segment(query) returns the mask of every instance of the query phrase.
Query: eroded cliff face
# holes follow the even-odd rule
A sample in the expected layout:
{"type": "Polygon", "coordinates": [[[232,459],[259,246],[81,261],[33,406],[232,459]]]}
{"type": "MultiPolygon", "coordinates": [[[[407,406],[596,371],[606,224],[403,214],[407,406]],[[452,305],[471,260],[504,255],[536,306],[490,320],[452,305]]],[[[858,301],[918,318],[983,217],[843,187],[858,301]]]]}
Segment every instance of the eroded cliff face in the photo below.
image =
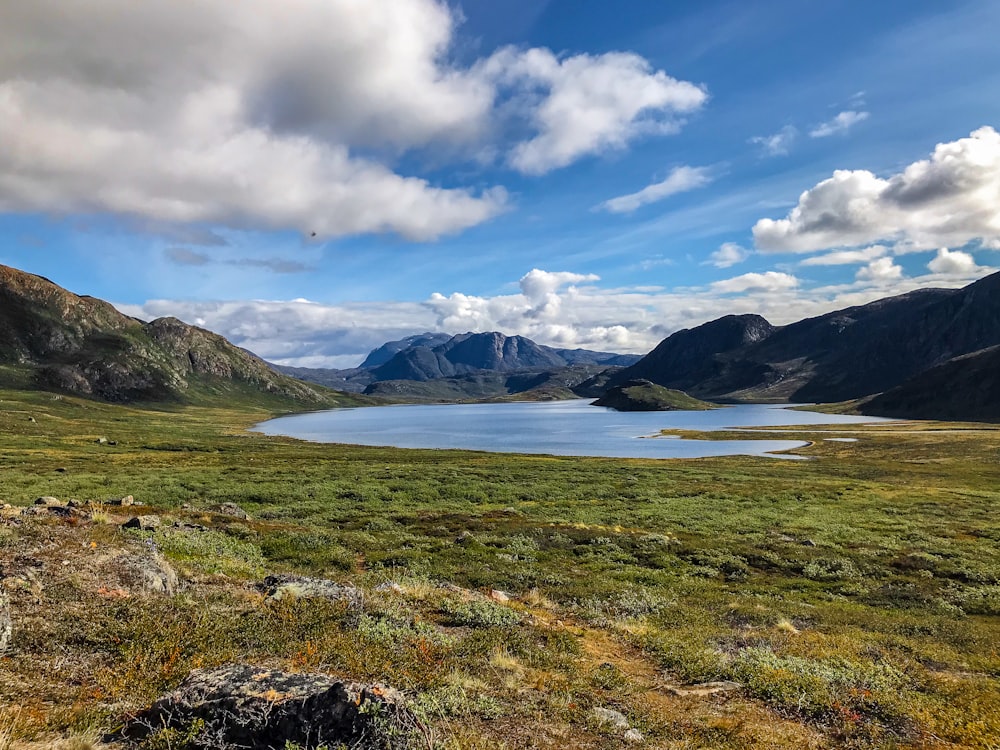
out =
{"type": "Polygon", "coordinates": [[[45,278],[0,265],[0,362],[28,370],[40,386],[115,402],[184,400],[195,385],[222,387],[233,383],[265,393],[314,404],[324,403],[328,396],[304,383],[275,372],[258,357],[229,343],[223,337],[170,317],[146,323],[122,314],[106,301],[71,293],[45,278]]]}

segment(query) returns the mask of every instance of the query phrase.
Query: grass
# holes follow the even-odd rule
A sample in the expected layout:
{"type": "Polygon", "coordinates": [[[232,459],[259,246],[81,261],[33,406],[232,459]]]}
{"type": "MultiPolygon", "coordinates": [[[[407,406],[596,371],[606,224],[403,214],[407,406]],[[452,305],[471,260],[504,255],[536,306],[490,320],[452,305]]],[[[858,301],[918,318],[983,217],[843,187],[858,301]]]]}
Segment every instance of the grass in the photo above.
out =
{"type": "Polygon", "coordinates": [[[121,509],[105,504],[93,521],[57,518],[0,524],[0,565],[16,611],[15,649],[0,661],[0,734],[11,746],[96,736],[177,683],[193,668],[237,660],[385,682],[410,692],[442,748],[625,747],[621,732],[592,720],[596,705],[622,711],[656,748],[1000,747],[1000,549],[1000,430],[986,425],[897,424],[794,429],[787,434],[812,443],[798,452],[816,460],[795,462],[746,457],[669,461],[568,458],[310,444],[244,432],[270,412],[244,404],[233,408],[177,407],[167,411],[120,407],[37,392],[0,391],[0,467],[5,501],[24,506],[40,495],[100,501],[131,494],[165,520],[159,532],[120,532],[121,509]],[[179,571],[186,587],[172,599],[118,595],[115,580],[90,573],[107,554],[154,543],[179,571]],[[267,601],[251,584],[271,572],[298,572],[353,583],[367,592],[363,613],[333,601],[267,601]],[[668,687],[715,680],[736,680],[743,689],[713,697],[675,697],[668,687]],[[210,511],[223,502],[235,502],[251,514],[249,522],[210,511]],[[513,594],[508,604],[487,599],[492,588],[513,594]],[[171,528],[172,519],[204,526],[206,531],[171,528]],[[858,437],[857,443],[824,442],[832,437],[858,437]]]}

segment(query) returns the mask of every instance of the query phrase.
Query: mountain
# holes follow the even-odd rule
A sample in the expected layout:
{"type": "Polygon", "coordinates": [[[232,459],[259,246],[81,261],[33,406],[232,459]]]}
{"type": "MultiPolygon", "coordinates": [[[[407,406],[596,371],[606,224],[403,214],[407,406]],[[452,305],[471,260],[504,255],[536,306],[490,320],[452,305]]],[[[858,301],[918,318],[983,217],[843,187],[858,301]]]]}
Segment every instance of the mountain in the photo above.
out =
{"type": "Polygon", "coordinates": [[[694,398],[683,392],[662,387],[647,380],[629,380],[621,385],[613,387],[593,403],[593,405],[606,407],[619,411],[673,411],[677,410],[694,411],[708,410],[719,408],[713,404],[694,398]]]}
{"type": "Polygon", "coordinates": [[[25,383],[113,402],[207,401],[228,398],[260,398],[274,402],[279,400],[314,406],[334,404],[338,395],[273,371],[264,361],[209,331],[185,324],[175,318],[161,318],[148,323],[121,314],[111,304],[95,298],[73,294],[45,278],[0,265],[0,369],[5,382],[25,383]]]}
{"type": "Polygon", "coordinates": [[[559,371],[566,367],[595,366],[599,369],[616,368],[633,364],[640,359],[641,355],[608,353],[581,349],[558,349],[541,345],[520,336],[508,337],[498,333],[465,334],[423,333],[388,342],[371,351],[360,367],[347,369],[302,368],[278,365],[271,366],[280,372],[305,381],[348,392],[384,393],[396,398],[411,397],[421,400],[444,400],[448,394],[465,398],[480,397],[486,380],[492,384],[486,389],[491,397],[511,393],[501,379],[491,378],[467,380],[463,376],[487,371],[504,373],[523,370],[535,373],[541,370],[559,371]],[[441,388],[413,388],[402,383],[382,388],[369,388],[375,382],[415,381],[422,382],[441,378],[459,378],[457,382],[442,384],[441,388]]]}
{"type": "Polygon", "coordinates": [[[562,350],[540,345],[522,336],[507,336],[498,332],[459,334],[435,346],[417,345],[400,351],[382,365],[373,370],[373,380],[412,380],[421,381],[462,375],[481,370],[504,372],[531,370],[559,369],[574,364],[587,364],[612,365],[628,356],[584,350],[562,350]]]}
{"type": "Polygon", "coordinates": [[[434,333],[426,332],[421,334],[412,335],[399,340],[387,342],[371,351],[358,368],[363,369],[373,369],[388,362],[395,355],[402,351],[415,347],[422,346],[431,348],[446,343],[452,336],[445,333],[434,333]]]}
{"type": "Polygon", "coordinates": [[[891,389],[921,372],[950,359],[1000,343],[1000,274],[994,274],[959,290],[929,289],[905,294],[807,319],[784,327],[774,327],[758,316],[729,316],[668,337],[641,361],[617,374],[611,381],[612,387],[633,378],[644,378],[663,386],[685,391],[702,398],[783,401],[830,402],[860,398],[891,389]]]}
{"type": "Polygon", "coordinates": [[[954,358],[914,376],[900,385],[872,398],[860,405],[860,411],[868,415],[912,419],[929,419],[949,421],[979,421],[1000,422],[1000,346],[994,346],[980,351],[954,358]]]}

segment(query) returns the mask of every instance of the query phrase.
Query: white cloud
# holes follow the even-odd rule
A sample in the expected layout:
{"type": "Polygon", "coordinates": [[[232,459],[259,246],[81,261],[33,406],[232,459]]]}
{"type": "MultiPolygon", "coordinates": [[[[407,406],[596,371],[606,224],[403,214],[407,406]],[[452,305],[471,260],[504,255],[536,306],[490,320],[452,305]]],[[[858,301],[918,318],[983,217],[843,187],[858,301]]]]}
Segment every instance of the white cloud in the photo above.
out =
{"type": "Polygon", "coordinates": [[[443,0],[244,0],[133,1],[107,0],[66,4],[55,0],[0,5],[0,212],[110,213],[155,225],[187,224],[224,225],[240,229],[289,229],[323,238],[363,233],[396,233],[413,240],[428,240],[485,222],[506,209],[504,189],[438,185],[394,171],[394,162],[403,151],[433,148],[443,158],[466,159],[487,149],[510,151],[512,164],[525,172],[540,173],[604,149],[623,146],[640,133],[670,130],[706,99],[703,89],[652,70],[644,58],[627,53],[557,58],[548,50],[504,50],[464,68],[449,62],[456,43],[457,13],[443,0]]]}
{"type": "Polygon", "coordinates": [[[809,134],[811,138],[822,138],[845,133],[855,125],[869,118],[870,113],[865,111],[846,110],[841,112],[832,119],[815,127],[809,134]]]}
{"type": "Polygon", "coordinates": [[[328,305],[303,300],[207,302],[157,300],[141,306],[119,305],[124,313],[147,319],[170,314],[219,332],[237,344],[281,364],[318,367],[356,367],[370,350],[389,340],[424,331],[460,332],[497,330],[526,336],[543,344],[569,348],[578,347],[645,354],[670,333],[730,314],[756,313],[779,325],[921,288],[961,286],[993,270],[980,267],[966,277],[930,274],[914,278],[862,279],[851,284],[823,287],[805,287],[790,275],[777,273],[748,274],[704,287],[668,290],[656,288],[603,288],[587,275],[533,271],[523,276],[519,293],[487,297],[459,293],[433,295],[422,304],[390,301],[328,305]],[[549,311],[539,316],[539,303],[549,311]],[[550,295],[558,297],[558,303],[552,306],[550,295]]]}
{"type": "Polygon", "coordinates": [[[859,269],[856,274],[856,280],[864,282],[879,283],[896,280],[902,278],[902,268],[894,263],[893,259],[886,257],[882,257],[870,262],[865,266],[859,269]]]}
{"type": "Polygon", "coordinates": [[[881,245],[874,245],[863,249],[835,251],[822,255],[811,257],[801,261],[800,266],[828,266],[847,265],[861,263],[867,263],[873,259],[880,258],[888,253],[888,248],[881,245]]]}
{"type": "Polygon", "coordinates": [[[708,167],[698,167],[682,166],[674,168],[664,180],[650,185],[637,192],[610,199],[602,203],[599,207],[614,213],[627,213],[635,210],[642,206],[662,200],[675,194],[699,188],[707,185],[713,180],[708,167]]]}
{"type": "Polygon", "coordinates": [[[566,165],[585,155],[621,148],[642,134],[668,134],[677,132],[682,123],[681,116],[694,112],[706,102],[707,94],[702,87],[672,78],[662,71],[654,71],[645,59],[633,53],[615,52],[595,56],[582,54],[560,59],[549,50],[537,48],[523,51],[510,47],[499,51],[479,67],[480,74],[514,90],[514,103],[526,108],[538,134],[515,147],[509,155],[510,166],[525,174],[538,175],[566,165]]]}
{"type": "Polygon", "coordinates": [[[710,255],[708,263],[718,268],[727,268],[742,262],[750,256],[750,251],[735,243],[727,242],[720,246],[721,247],[710,255]]]}
{"type": "Polygon", "coordinates": [[[950,251],[946,248],[940,248],[935,257],[926,265],[931,272],[951,276],[967,276],[981,270],[970,253],[959,251],[950,251]]]}
{"type": "Polygon", "coordinates": [[[794,141],[798,135],[798,130],[793,126],[789,126],[784,127],[778,132],[768,136],[756,136],[749,139],[749,143],[761,146],[764,153],[769,156],[779,156],[788,154],[794,141]]]}
{"type": "Polygon", "coordinates": [[[915,162],[885,180],[868,171],[839,171],[800,196],[798,204],[783,220],[762,219],[752,228],[756,245],[763,252],[810,252],[833,248],[865,245],[881,241],[896,242],[908,245],[910,251],[940,247],[958,247],[977,240],[991,247],[1000,247],[1000,135],[992,127],[982,127],[968,137],[938,145],[929,159],[915,162]]]}
{"type": "Polygon", "coordinates": [[[750,291],[774,291],[791,289],[797,287],[799,283],[798,279],[790,274],[772,271],[761,273],[749,273],[721,281],[713,282],[710,286],[713,291],[726,294],[733,293],[740,293],[750,291]]]}

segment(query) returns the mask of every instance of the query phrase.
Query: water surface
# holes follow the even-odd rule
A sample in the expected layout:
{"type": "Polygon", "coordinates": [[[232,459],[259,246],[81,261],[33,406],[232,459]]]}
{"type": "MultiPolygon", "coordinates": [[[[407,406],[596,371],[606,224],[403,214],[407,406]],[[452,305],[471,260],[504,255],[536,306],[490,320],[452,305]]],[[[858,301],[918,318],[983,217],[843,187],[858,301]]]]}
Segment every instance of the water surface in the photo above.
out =
{"type": "Polygon", "coordinates": [[[310,441],[407,448],[461,449],[494,452],[633,458],[688,458],[731,455],[763,456],[804,446],[805,441],[762,439],[703,441],[660,436],[661,430],[691,430],[714,431],[745,427],[769,427],[789,425],[857,424],[884,421],[877,418],[835,415],[793,410],[787,405],[739,405],[709,411],[621,412],[591,405],[589,400],[490,404],[404,405],[339,409],[284,417],[261,423],[252,429],[266,434],[287,436],[310,441]]]}

